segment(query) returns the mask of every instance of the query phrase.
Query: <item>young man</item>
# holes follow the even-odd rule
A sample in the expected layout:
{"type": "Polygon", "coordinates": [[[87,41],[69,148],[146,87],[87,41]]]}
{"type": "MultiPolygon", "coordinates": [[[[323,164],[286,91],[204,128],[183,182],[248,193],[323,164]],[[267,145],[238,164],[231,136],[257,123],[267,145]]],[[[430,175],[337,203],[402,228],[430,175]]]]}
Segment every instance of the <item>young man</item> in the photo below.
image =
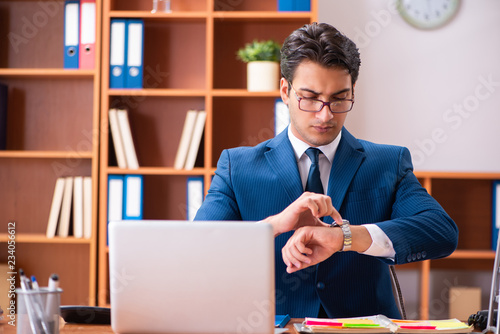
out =
{"type": "Polygon", "coordinates": [[[276,314],[288,314],[292,317],[348,317],[381,314],[394,318],[400,317],[393,295],[388,265],[445,257],[455,250],[458,239],[458,231],[455,224],[442,208],[421,186],[412,171],[411,156],[406,148],[376,144],[354,138],[343,126],[348,112],[352,108],[355,97],[354,92],[360,64],[359,53],[354,43],[330,25],[313,23],[296,30],[286,39],[282,48],[281,61],[282,78],[280,85],[281,97],[289,108],[291,122],[288,128],[276,137],[253,147],[242,147],[223,151],[208,194],[196,217],[197,220],[234,220],[257,221],[272,224],[275,234],[276,260],[276,314]]]}

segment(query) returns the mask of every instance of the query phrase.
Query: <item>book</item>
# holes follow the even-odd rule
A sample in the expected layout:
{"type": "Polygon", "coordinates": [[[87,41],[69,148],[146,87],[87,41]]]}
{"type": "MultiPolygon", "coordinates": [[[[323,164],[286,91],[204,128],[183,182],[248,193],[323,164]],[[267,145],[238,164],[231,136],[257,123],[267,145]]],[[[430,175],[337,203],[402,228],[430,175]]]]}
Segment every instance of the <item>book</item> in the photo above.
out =
{"type": "Polygon", "coordinates": [[[108,114],[110,129],[114,149],[117,161],[118,167],[122,169],[127,168],[127,162],[125,156],[125,152],[124,145],[118,121],[117,109],[109,109],[108,114]]]}
{"type": "Polygon", "coordinates": [[[125,175],[123,183],[123,191],[124,195],[123,202],[123,219],[129,220],[138,219],[142,219],[143,213],[143,175],[125,175]]]}
{"type": "Polygon", "coordinates": [[[46,238],[51,238],[55,237],[59,219],[61,208],[63,196],[65,185],[65,177],[59,177],[56,181],[54,189],[53,197],[49,215],[46,233],[46,238]]]}
{"type": "Polygon", "coordinates": [[[61,213],[58,230],[58,237],[68,237],[69,233],[70,222],[71,214],[71,208],[73,193],[73,177],[65,177],[65,181],[63,197],[62,202],[61,213]]]}
{"type": "Polygon", "coordinates": [[[202,204],[204,197],[204,181],[203,177],[189,177],[187,180],[187,220],[193,221],[196,214],[198,210],[202,204]]]}
{"type": "Polygon", "coordinates": [[[84,176],[83,179],[83,237],[87,239],[91,238],[92,232],[92,178],[89,176],[84,176]]]}
{"type": "Polygon", "coordinates": [[[132,169],[138,169],[139,167],[131,130],[128,114],[128,111],[124,109],[118,109],[117,112],[118,123],[120,128],[119,132],[121,135],[127,164],[127,168],[132,169]]]}
{"type": "MultiPolygon", "coordinates": [[[[107,222],[114,221],[118,221],[123,219],[123,191],[124,175],[119,175],[109,174],[108,177],[108,191],[107,222]]],[[[108,236],[108,232],[106,235],[108,236]]]]}
{"type": "Polygon", "coordinates": [[[275,315],[275,327],[280,328],[284,328],[290,320],[290,316],[287,314],[285,315],[275,315]]]}
{"type": "Polygon", "coordinates": [[[493,194],[492,198],[493,202],[492,204],[493,208],[492,219],[492,250],[496,251],[498,242],[498,236],[500,228],[500,181],[493,181],[493,194]]]}
{"type": "Polygon", "coordinates": [[[297,331],[301,333],[430,333],[468,333],[472,331],[473,327],[457,319],[433,320],[406,320],[390,319],[382,315],[377,315],[373,316],[331,319],[313,318],[305,318],[304,322],[300,324],[294,324],[297,331]]]}
{"type": "Polygon", "coordinates": [[[193,132],[187,155],[186,160],[184,167],[187,170],[192,170],[194,167],[196,159],[200,146],[201,141],[205,126],[206,116],[206,111],[198,111],[198,115],[197,115],[195,124],[193,130],[193,132]]]}
{"type": "Polygon", "coordinates": [[[76,238],[82,238],[83,236],[83,176],[75,176],[73,182],[73,236],[76,238]]]}
{"type": "Polygon", "coordinates": [[[289,110],[287,105],[280,98],[275,100],[275,108],[274,112],[275,120],[275,136],[282,132],[288,125],[290,122],[289,110]]]}
{"type": "Polygon", "coordinates": [[[182,169],[184,168],[192,136],[198,113],[196,110],[187,110],[186,116],[182,132],[180,139],[176,156],[174,163],[174,169],[182,169]]]}
{"type": "Polygon", "coordinates": [[[0,83],[0,150],[6,150],[7,146],[7,116],[8,94],[8,86],[0,83]]]}

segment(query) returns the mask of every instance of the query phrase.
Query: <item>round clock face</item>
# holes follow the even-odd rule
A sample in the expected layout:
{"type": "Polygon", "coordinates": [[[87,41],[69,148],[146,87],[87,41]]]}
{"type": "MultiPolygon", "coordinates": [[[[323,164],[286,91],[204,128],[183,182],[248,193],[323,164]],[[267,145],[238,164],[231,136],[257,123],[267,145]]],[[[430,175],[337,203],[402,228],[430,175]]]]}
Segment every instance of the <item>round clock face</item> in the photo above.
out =
{"type": "Polygon", "coordinates": [[[441,26],[450,21],[459,9],[460,0],[398,0],[397,5],[399,11],[404,20],[413,26],[423,29],[433,29],[441,26]]]}

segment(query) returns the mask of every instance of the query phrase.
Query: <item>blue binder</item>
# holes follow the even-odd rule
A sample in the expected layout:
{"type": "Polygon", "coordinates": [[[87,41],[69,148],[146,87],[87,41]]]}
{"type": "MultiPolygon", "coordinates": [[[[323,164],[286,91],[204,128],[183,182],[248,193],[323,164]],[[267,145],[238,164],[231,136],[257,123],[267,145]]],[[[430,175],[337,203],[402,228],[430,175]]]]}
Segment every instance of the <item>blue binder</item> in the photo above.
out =
{"type": "Polygon", "coordinates": [[[69,69],[79,69],[79,48],[80,22],[79,24],[80,16],[80,5],[78,0],[66,0],[64,6],[64,68],[69,69]]]}
{"type": "Polygon", "coordinates": [[[125,67],[126,61],[126,52],[125,54],[127,40],[126,36],[127,30],[127,19],[113,19],[112,18],[110,28],[110,88],[124,88],[125,86],[126,71],[125,67]]]}
{"type": "Polygon", "coordinates": [[[187,187],[186,191],[187,199],[187,205],[186,209],[187,209],[186,219],[192,221],[196,214],[204,199],[204,179],[201,175],[197,177],[188,177],[187,182],[187,187]]]}
{"type": "Polygon", "coordinates": [[[143,88],[143,55],[144,33],[144,22],[140,19],[129,19],[127,23],[127,30],[126,37],[127,35],[126,50],[126,69],[125,88],[143,88]]]}
{"type": "Polygon", "coordinates": [[[311,4],[310,0],[294,0],[295,2],[295,11],[304,11],[309,12],[311,9],[311,4]]]}
{"type": "Polygon", "coordinates": [[[277,98],[275,101],[274,120],[275,126],[274,133],[275,131],[275,136],[282,132],[288,125],[290,122],[290,118],[288,106],[283,102],[281,98],[277,98]]]}
{"type": "Polygon", "coordinates": [[[124,191],[123,187],[124,179],[123,175],[119,175],[109,174],[108,177],[108,198],[107,215],[108,225],[110,221],[117,221],[123,219],[123,203],[124,191]]]}
{"type": "Polygon", "coordinates": [[[492,209],[493,207],[492,214],[492,244],[491,249],[496,251],[497,247],[498,239],[498,235],[500,227],[500,181],[494,181],[492,187],[493,191],[492,198],[492,209]]]}
{"type": "Polygon", "coordinates": [[[294,4],[295,0],[278,0],[278,11],[294,11],[294,4]]]}
{"type": "Polygon", "coordinates": [[[133,174],[131,175],[124,175],[124,187],[123,210],[123,220],[137,220],[142,219],[143,215],[143,175],[138,175],[133,174]]]}

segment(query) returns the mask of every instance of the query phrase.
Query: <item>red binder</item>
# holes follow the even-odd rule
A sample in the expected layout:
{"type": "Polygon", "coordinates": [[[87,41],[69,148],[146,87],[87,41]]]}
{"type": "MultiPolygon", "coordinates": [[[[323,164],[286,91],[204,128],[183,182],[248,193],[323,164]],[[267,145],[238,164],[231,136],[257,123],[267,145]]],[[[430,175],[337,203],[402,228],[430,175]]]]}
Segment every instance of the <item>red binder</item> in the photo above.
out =
{"type": "Polygon", "coordinates": [[[96,29],[96,5],[95,0],[80,0],[80,44],[79,51],[80,69],[95,69],[95,51],[96,29]]]}

